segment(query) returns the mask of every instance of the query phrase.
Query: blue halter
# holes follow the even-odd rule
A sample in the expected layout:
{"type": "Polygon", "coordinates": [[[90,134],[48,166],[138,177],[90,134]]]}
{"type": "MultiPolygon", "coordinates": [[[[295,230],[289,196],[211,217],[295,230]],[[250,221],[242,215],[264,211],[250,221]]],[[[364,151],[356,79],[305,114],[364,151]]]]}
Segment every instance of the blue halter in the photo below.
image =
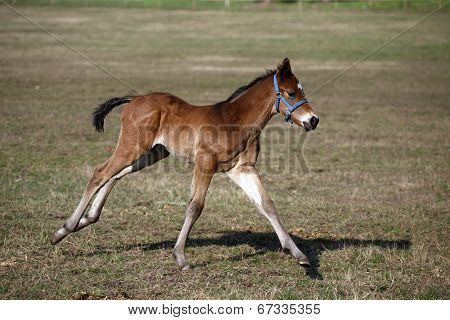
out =
{"type": "Polygon", "coordinates": [[[285,121],[288,122],[290,121],[292,124],[292,121],[290,120],[292,112],[296,110],[298,108],[307,103],[308,103],[308,99],[302,99],[293,105],[290,104],[284,97],[281,93],[278,86],[277,82],[276,73],[275,73],[273,78],[274,88],[276,95],[275,107],[277,112],[280,113],[279,106],[280,100],[285,104],[288,109],[285,114],[285,121]]]}

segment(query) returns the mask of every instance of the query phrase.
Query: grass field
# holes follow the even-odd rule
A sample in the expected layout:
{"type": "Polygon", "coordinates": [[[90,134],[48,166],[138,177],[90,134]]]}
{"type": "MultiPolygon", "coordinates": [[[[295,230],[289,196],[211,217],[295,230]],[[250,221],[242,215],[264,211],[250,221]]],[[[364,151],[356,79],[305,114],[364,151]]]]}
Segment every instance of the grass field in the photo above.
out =
{"type": "MultiPolygon", "coordinates": [[[[280,252],[278,241],[268,222],[258,215],[249,200],[221,174],[214,177],[203,214],[192,231],[186,254],[194,269],[181,273],[170,254],[184,219],[184,209],[189,198],[190,168],[173,158],[123,179],[112,192],[100,221],[52,248],[48,238],[74,210],[94,167],[109,157],[117,140],[120,110],[115,110],[107,117],[105,134],[97,134],[91,126],[90,112],[106,98],[128,94],[129,90],[2,5],[0,9],[0,171],[0,299],[45,299],[78,298],[195,299],[449,299],[449,244],[450,112],[450,21],[448,13],[436,14],[348,73],[309,97],[322,119],[317,130],[306,135],[298,128],[290,128],[277,116],[263,135],[259,167],[266,187],[296,243],[311,258],[313,265],[308,271],[298,266],[292,258],[280,252]]],[[[423,16],[416,13],[290,11],[280,12],[162,11],[136,9],[19,7],[19,10],[138,89],[145,91],[169,91],[194,103],[211,103],[227,97],[233,90],[289,56],[297,76],[302,80],[307,95],[364,55],[423,16]]]]}
{"type": "MultiPolygon", "coordinates": [[[[228,7],[225,0],[3,0],[8,3],[18,5],[49,6],[48,5],[64,7],[105,7],[150,8],[166,9],[205,10],[217,9],[236,10],[306,10],[310,9],[319,10],[390,10],[398,10],[429,11],[445,4],[445,0],[298,0],[288,0],[290,1],[274,0],[269,4],[261,0],[228,0],[228,7]]],[[[442,10],[450,10],[450,5],[447,4],[442,10]]]]}

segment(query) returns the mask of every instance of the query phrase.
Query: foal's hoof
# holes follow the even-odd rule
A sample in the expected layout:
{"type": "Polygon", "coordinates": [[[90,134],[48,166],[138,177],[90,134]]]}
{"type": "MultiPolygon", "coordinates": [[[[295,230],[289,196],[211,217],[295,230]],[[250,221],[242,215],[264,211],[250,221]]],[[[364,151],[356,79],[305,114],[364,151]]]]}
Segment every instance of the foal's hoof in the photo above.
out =
{"type": "Polygon", "coordinates": [[[292,255],[297,261],[301,266],[307,268],[311,266],[311,264],[309,260],[306,255],[299,251],[292,254],[290,250],[286,248],[283,248],[282,251],[286,254],[292,255]]]}
{"type": "Polygon", "coordinates": [[[309,260],[305,255],[304,257],[300,258],[297,259],[298,263],[303,267],[308,268],[312,265],[311,264],[309,260]]]}
{"type": "Polygon", "coordinates": [[[181,266],[181,271],[187,271],[191,269],[190,265],[188,264],[184,265],[182,268],[181,266]]]}
{"type": "Polygon", "coordinates": [[[52,245],[56,245],[57,243],[61,241],[61,236],[60,238],[56,232],[55,235],[54,233],[50,241],[52,245]]]}
{"type": "Polygon", "coordinates": [[[63,228],[60,229],[54,233],[50,241],[52,245],[55,245],[61,241],[67,234],[66,230],[63,228]]]}

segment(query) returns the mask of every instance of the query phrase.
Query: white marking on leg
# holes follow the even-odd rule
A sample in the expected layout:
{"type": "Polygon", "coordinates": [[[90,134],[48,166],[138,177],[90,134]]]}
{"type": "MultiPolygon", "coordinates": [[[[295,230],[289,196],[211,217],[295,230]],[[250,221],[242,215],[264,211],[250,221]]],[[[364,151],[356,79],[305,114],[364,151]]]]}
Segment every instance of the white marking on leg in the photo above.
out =
{"type": "Polygon", "coordinates": [[[111,181],[111,180],[101,188],[96,197],[89,211],[88,216],[91,217],[93,216],[93,213],[98,212],[101,207],[103,206],[104,202],[104,200],[109,193],[115,181],[111,181]]]}
{"type": "Polygon", "coordinates": [[[87,216],[91,218],[92,218],[96,217],[103,206],[106,200],[106,199],[114,185],[117,181],[118,180],[127,174],[131,173],[132,171],[132,166],[128,166],[110,179],[105,185],[101,188],[92,204],[92,205],[87,216]]]}
{"type": "Polygon", "coordinates": [[[162,135],[161,135],[157,137],[156,136],[153,142],[152,147],[152,149],[155,145],[160,144],[164,146],[164,140],[162,135]]]}
{"type": "Polygon", "coordinates": [[[129,166],[125,168],[117,174],[110,179],[111,182],[111,179],[117,180],[121,178],[127,174],[132,172],[132,165],[129,166]]]}
{"type": "Polygon", "coordinates": [[[258,205],[261,206],[262,204],[262,198],[258,186],[259,178],[255,173],[236,172],[232,170],[226,173],[238,186],[242,188],[249,198],[258,205]]]}
{"type": "Polygon", "coordinates": [[[83,195],[82,199],[72,215],[66,221],[62,229],[66,229],[67,231],[72,232],[74,231],[78,223],[85,211],[88,205],[91,198],[95,193],[98,189],[97,187],[97,189],[90,192],[83,195]]]}
{"type": "MultiPolygon", "coordinates": [[[[86,226],[89,222],[84,215],[84,212],[89,203],[90,197],[86,197],[86,195],[84,195],[80,203],[72,216],[67,220],[62,228],[55,233],[53,242],[59,241],[68,234],[72,232],[76,231],[80,223],[82,227],[86,226]]],[[[114,184],[116,180],[131,172],[132,172],[132,166],[128,166],[110,179],[100,190],[99,193],[94,201],[93,206],[94,208],[91,208],[88,215],[92,213],[95,207],[99,208],[103,199],[107,194],[102,196],[102,191],[109,193],[110,190],[108,190],[107,184],[111,182],[114,184]]],[[[96,191],[92,192],[95,193],[96,191]]]]}
{"type": "Polygon", "coordinates": [[[254,201],[259,212],[268,219],[275,231],[281,243],[282,247],[289,250],[294,257],[298,259],[301,264],[309,265],[309,262],[307,258],[297,247],[285,228],[282,224],[279,218],[275,208],[269,198],[266,194],[260,180],[260,178],[255,169],[253,167],[253,172],[242,172],[237,168],[226,173],[235,183],[239,185],[248,196],[254,201]],[[264,206],[262,203],[262,197],[266,198],[264,206]],[[264,207],[269,205],[269,208],[264,207]]]}

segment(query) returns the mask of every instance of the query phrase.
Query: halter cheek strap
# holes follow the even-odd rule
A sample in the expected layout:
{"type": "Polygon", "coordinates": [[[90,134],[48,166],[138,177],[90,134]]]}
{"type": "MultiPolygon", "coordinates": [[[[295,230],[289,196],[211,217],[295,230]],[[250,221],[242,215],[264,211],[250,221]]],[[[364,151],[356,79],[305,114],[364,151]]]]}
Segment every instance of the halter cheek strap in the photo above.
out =
{"type": "Polygon", "coordinates": [[[280,101],[280,100],[285,104],[288,109],[285,114],[285,121],[288,122],[290,121],[292,124],[292,121],[290,120],[292,112],[296,110],[298,108],[307,103],[308,103],[308,99],[302,99],[293,105],[288,102],[281,93],[278,86],[277,79],[277,74],[275,73],[273,78],[274,88],[276,95],[275,107],[277,112],[280,113],[279,107],[280,101]]]}

